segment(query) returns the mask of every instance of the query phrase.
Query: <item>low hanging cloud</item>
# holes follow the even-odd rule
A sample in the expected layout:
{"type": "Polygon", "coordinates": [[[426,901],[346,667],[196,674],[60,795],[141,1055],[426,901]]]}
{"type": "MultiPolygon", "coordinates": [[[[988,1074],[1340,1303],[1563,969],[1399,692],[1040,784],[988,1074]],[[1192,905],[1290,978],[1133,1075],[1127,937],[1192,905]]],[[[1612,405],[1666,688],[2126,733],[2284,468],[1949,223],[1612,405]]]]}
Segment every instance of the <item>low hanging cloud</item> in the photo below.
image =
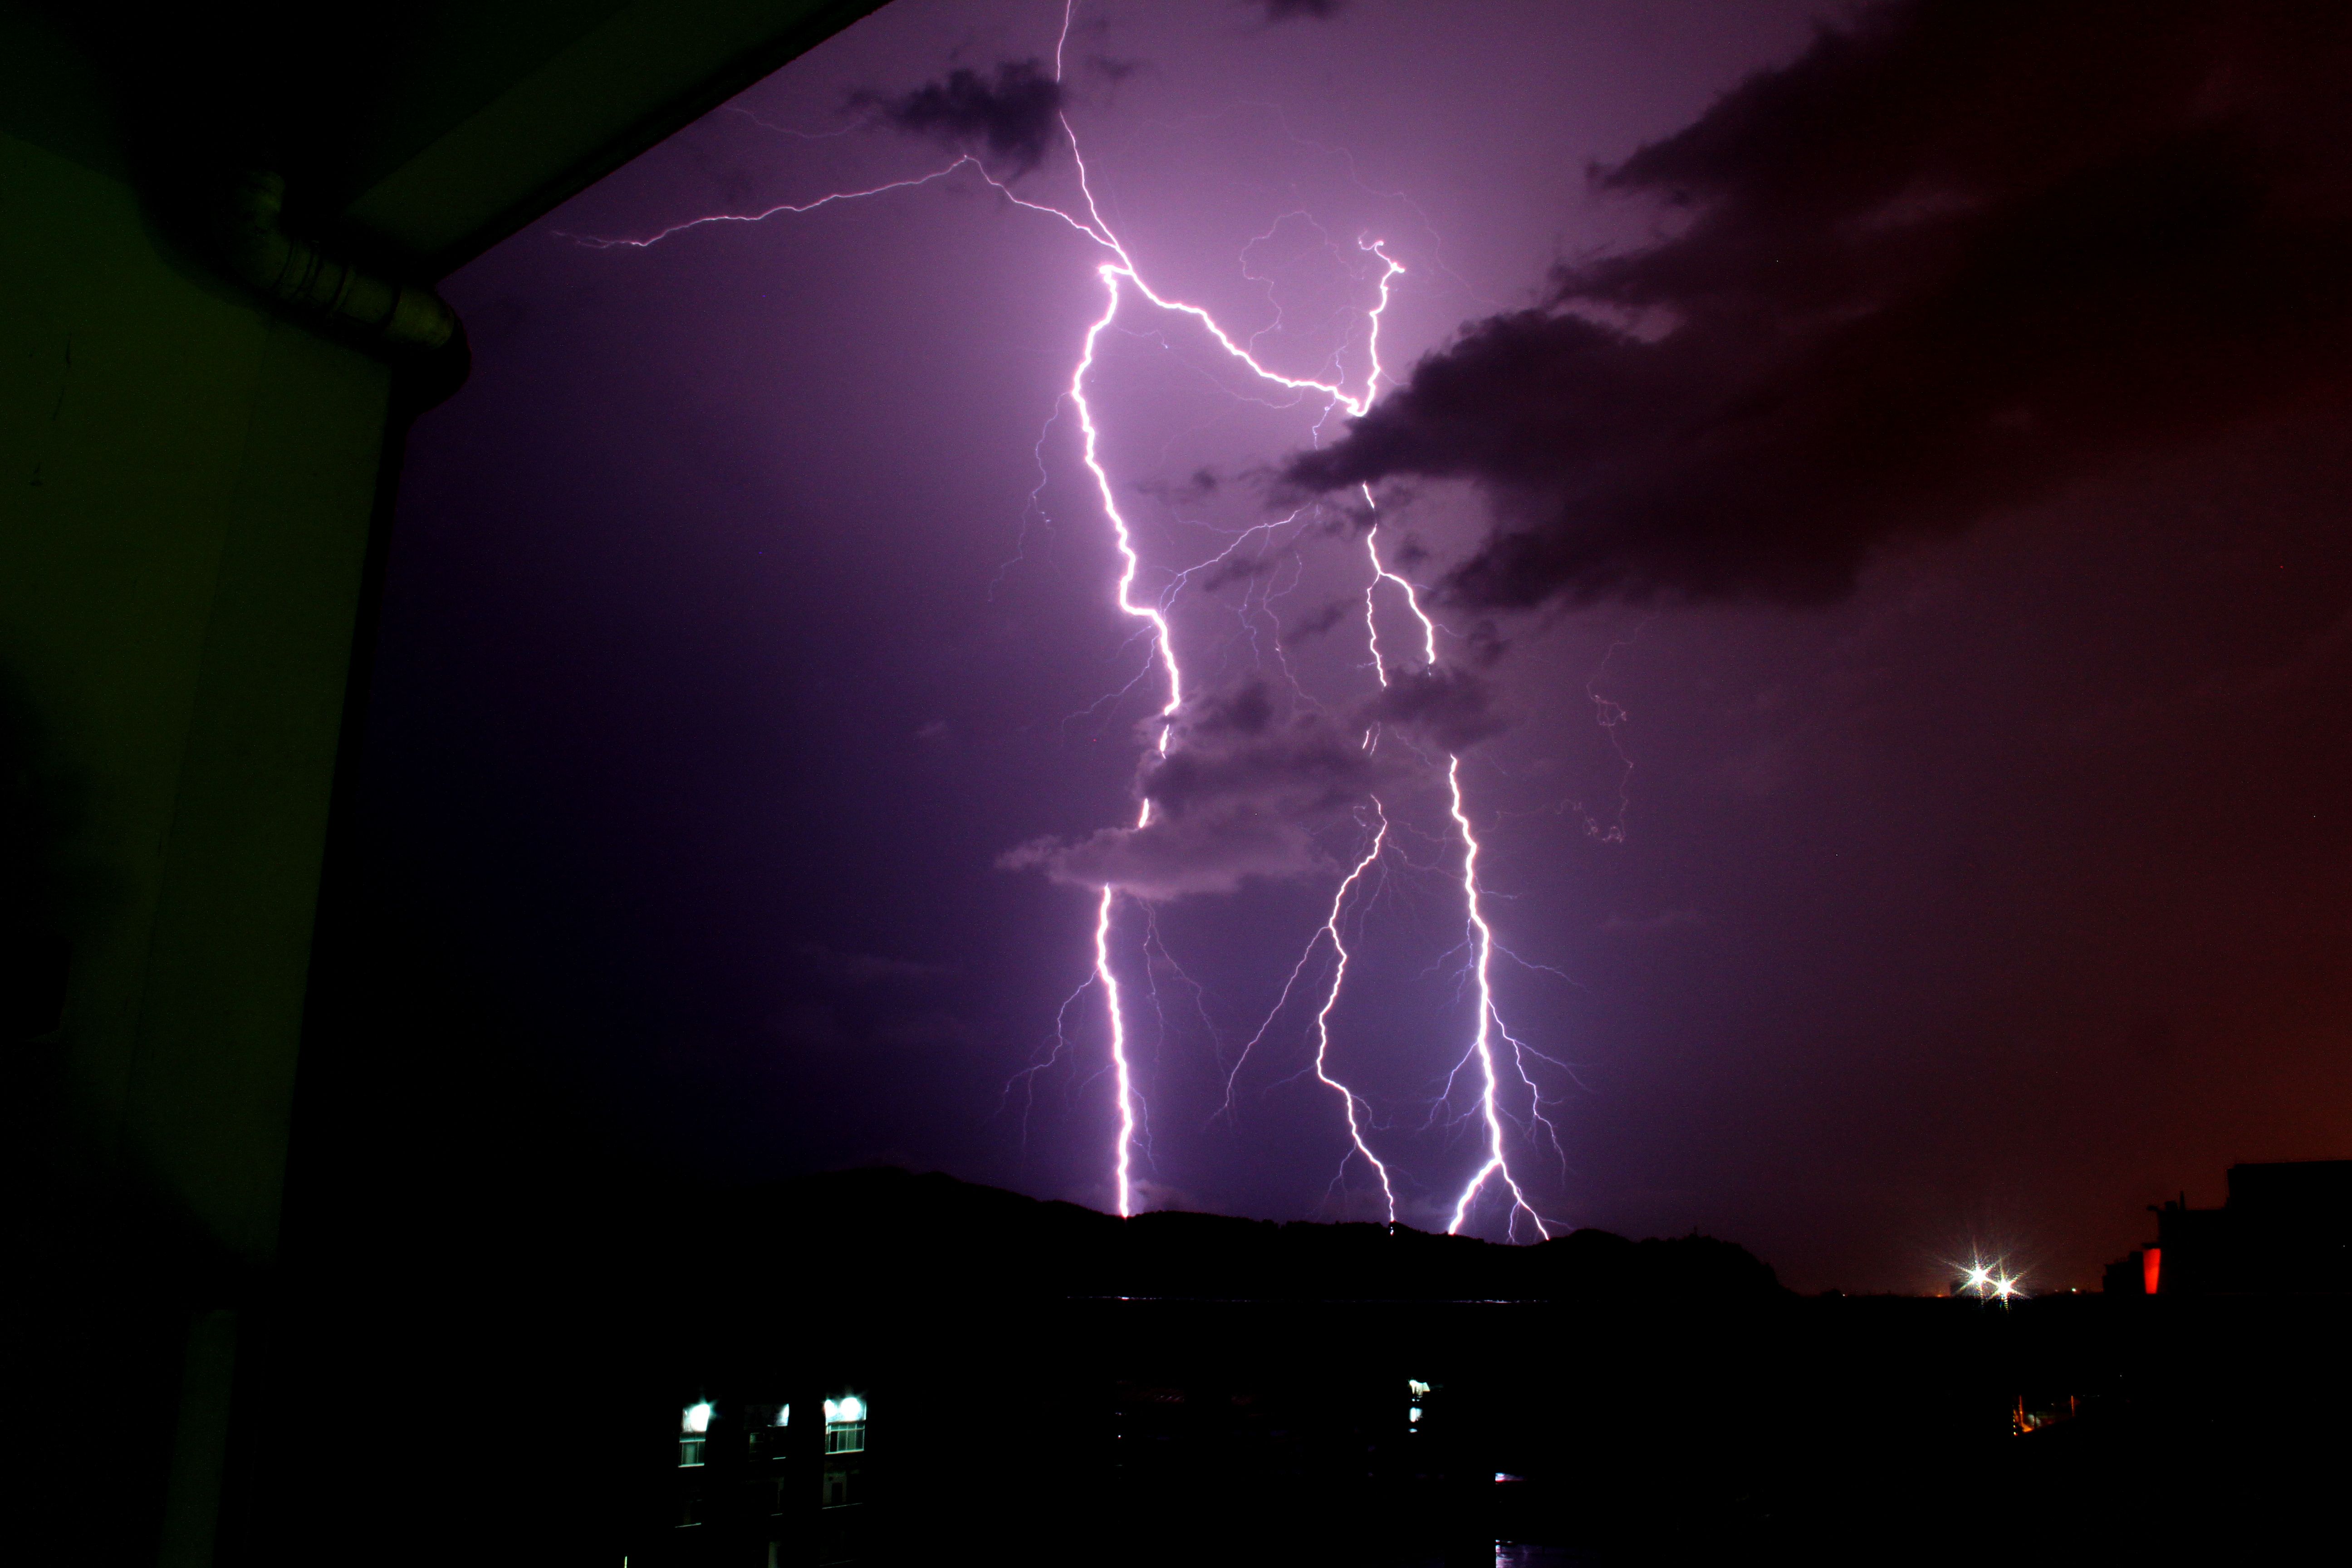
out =
{"type": "Polygon", "coordinates": [[[1055,881],[1082,888],[1109,886],[1150,901],[1165,901],[1193,895],[1232,893],[1251,879],[1283,880],[1308,874],[1324,865],[1324,858],[1307,829],[1298,823],[1235,812],[1158,820],[1143,827],[1102,829],[1076,842],[1045,837],[1005,853],[997,862],[1003,869],[1042,869],[1055,881]]]}
{"type": "Polygon", "coordinates": [[[1057,135],[1065,89],[1036,59],[999,64],[992,78],[961,67],[940,80],[895,97],[869,91],[856,95],[856,107],[878,110],[883,120],[900,130],[956,148],[992,154],[998,163],[997,174],[1007,178],[1033,170],[1042,162],[1057,135]]]}
{"type": "Polygon", "coordinates": [[[1280,717],[1269,690],[1259,681],[1196,700],[1176,717],[1168,752],[1147,756],[1139,776],[1139,792],[1153,807],[1147,826],[1103,829],[1078,840],[1038,839],[999,858],[1005,869],[1042,869],[1057,881],[1077,886],[1111,886],[1146,900],[1163,900],[1200,894],[1231,893],[1250,879],[1288,879],[1329,868],[1316,833],[1348,819],[1377,793],[1403,786],[1421,771],[1389,749],[1368,747],[1365,735],[1375,724],[1396,730],[1412,745],[1454,751],[1499,729],[1486,683],[1472,672],[1394,673],[1382,694],[1349,715],[1305,710],[1280,717]]]}
{"type": "Polygon", "coordinates": [[[2201,437],[2252,416],[2345,392],[2352,313],[2352,8],[2304,4],[1921,0],[1822,31],[1802,58],[1734,89],[1692,126],[1590,176],[1597,190],[1681,213],[1681,230],[1648,249],[1560,268],[1540,307],[1476,322],[1328,447],[1290,459],[1287,489],[1318,494],[1411,476],[1474,480],[1494,503],[1489,539],[1444,585],[1454,602],[1495,608],[1616,598],[1827,601],[1847,593],[1872,551],[1893,540],[1949,533],[2144,452],[2201,437]]]}

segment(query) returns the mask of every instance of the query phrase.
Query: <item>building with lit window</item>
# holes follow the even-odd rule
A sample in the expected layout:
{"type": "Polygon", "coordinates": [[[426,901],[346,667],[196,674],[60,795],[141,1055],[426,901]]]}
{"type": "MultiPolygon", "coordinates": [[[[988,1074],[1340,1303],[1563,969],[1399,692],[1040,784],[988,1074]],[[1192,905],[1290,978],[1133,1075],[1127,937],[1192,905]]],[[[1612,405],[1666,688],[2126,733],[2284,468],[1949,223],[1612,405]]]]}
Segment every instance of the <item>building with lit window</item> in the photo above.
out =
{"type": "Polygon", "coordinates": [[[820,1565],[857,1562],[870,1546],[866,1460],[868,1414],[866,1402],[859,1394],[846,1393],[823,1401],[824,1450],[820,1475],[818,1535],[815,1560],[820,1565]]]}
{"type": "Polygon", "coordinates": [[[875,1545],[868,1449],[870,1410],[866,1395],[845,1389],[798,1406],[822,1412],[822,1421],[796,1420],[793,1402],[700,1394],[678,1411],[673,1468],[658,1527],[647,1531],[632,1561],[643,1568],[808,1568],[873,1561],[875,1545]]]}

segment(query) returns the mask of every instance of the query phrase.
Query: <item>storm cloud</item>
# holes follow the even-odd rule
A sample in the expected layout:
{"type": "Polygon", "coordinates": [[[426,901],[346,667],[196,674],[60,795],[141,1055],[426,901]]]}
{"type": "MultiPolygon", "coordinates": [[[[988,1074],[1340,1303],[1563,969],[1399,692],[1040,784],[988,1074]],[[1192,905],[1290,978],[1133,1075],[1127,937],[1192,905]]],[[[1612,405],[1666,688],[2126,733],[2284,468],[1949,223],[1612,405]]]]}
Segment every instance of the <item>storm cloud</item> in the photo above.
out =
{"type": "Polygon", "coordinates": [[[1458,752],[1506,729],[1507,721],[1496,708],[1493,686],[1474,670],[1438,665],[1420,669],[1391,672],[1379,694],[1359,710],[1359,721],[1394,729],[1417,744],[1428,744],[1448,752],[1458,752]]]}
{"type": "Polygon", "coordinates": [[[896,97],[871,92],[859,93],[855,101],[861,107],[878,110],[885,121],[903,131],[968,151],[984,150],[1010,166],[997,171],[1006,176],[1026,173],[1041,163],[1057,132],[1065,89],[1036,59],[999,64],[992,79],[968,68],[957,68],[941,79],[896,97]]]}
{"type": "Polygon", "coordinates": [[[1013,850],[998,862],[1006,868],[1042,868],[1057,881],[1078,886],[1109,885],[1150,900],[1233,891],[1251,879],[1283,879],[1312,873],[1328,863],[1314,837],[1396,774],[1396,764],[1364,747],[1362,730],[1310,709],[1281,717],[1265,685],[1254,681],[1194,699],[1173,718],[1167,752],[1148,753],[1139,773],[1138,793],[1153,808],[1146,826],[1103,829],[1076,841],[1043,838],[1013,850]]]}
{"type": "Polygon", "coordinates": [[[1883,8],[1819,35],[1801,58],[1748,79],[1686,129],[1588,177],[1599,194],[1656,205],[1671,234],[1643,249],[1561,266],[1538,307],[1475,323],[1330,447],[1289,460],[1289,487],[1316,493],[1411,476],[1475,481],[1493,502],[1490,537],[1444,585],[1455,602],[1497,607],[1617,599],[1834,600],[1874,549],[1892,540],[1949,533],[2132,457],[2205,437],[2252,415],[2342,392],[2352,305],[2352,13],[2326,5],[1930,0],[1883,8]]]}
{"type": "Polygon", "coordinates": [[[1338,15],[1342,8],[1345,0],[1244,0],[1244,3],[1262,11],[1270,24],[1299,19],[1328,20],[1338,15]]]}
{"type": "Polygon", "coordinates": [[[1394,731],[1416,747],[1454,752],[1505,728],[1486,681],[1474,672],[1439,669],[1394,672],[1377,696],[1344,714],[1303,708],[1283,717],[1265,684],[1255,680],[1195,700],[1175,717],[1165,754],[1154,750],[1139,769],[1138,795],[1153,807],[1148,826],[1103,829],[1079,840],[1045,838],[1019,847],[999,859],[1005,869],[1042,869],[1057,881],[1075,886],[1111,886],[1152,901],[1235,890],[1250,879],[1284,879],[1322,872],[1333,864],[1318,841],[1318,833],[1355,817],[1380,792],[1427,782],[1417,764],[1365,741],[1375,725],[1394,731]]]}

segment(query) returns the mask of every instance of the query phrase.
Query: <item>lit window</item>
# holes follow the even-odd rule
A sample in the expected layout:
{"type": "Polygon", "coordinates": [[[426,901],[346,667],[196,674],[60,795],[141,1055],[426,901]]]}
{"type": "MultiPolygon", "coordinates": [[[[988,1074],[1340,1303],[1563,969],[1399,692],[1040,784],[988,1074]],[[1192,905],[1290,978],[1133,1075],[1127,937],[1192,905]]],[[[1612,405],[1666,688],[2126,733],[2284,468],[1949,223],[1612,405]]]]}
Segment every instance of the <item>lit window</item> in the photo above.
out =
{"type": "Polygon", "coordinates": [[[680,1454],[679,1464],[681,1468],[698,1467],[704,1464],[704,1451],[707,1439],[699,1436],[682,1437],[679,1445],[680,1454]]]}
{"type": "Polygon", "coordinates": [[[824,1402],[825,1423],[825,1452],[829,1454],[864,1451],[866,1445],[866,1425],[867,1411],[864,1401],[856,1394],[848,1394],[838,1400],[828,1399],[824,1402]]]}

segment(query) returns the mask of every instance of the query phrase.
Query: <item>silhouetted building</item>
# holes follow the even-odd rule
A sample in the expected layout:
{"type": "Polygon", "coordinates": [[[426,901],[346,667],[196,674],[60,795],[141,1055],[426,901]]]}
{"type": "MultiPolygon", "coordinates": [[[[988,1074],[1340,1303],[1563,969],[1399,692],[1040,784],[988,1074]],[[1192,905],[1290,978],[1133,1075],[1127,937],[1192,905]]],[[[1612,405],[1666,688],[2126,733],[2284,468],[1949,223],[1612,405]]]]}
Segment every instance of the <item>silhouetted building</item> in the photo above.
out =
{"type": "Polygon", "coordinates": [[[871,1479],[867,1471],[869,1406],[865,1395],[845,1391],[801,1404],[734,1398],[730,1387],[713,1397],[698,1397],[680,1411],[675,1460],[663,1518],[640,1533],[632,1561],[655,1568],[825,1568],[876,1560],[871,1479]]]}
{"type": "Polygon", "coordinates": [[[2216,1209],[2191,1209],[2184,1197],[2151,1208],[2158,1217],[2158,1242],[2108,1267],[2105,1287],[2110,1293],[2179,1295],[2352,1292],[2352,1160],[2264,1163],[2241,1163],[2229,1169],[2226,1204],[2216,1209]]]}
{"type": "MultiPolygon", "coordinates": [[[[714,1287],[685,1315],[665,1288],[640,1321],[641,1357],[597,1363],[630,1427],[615,1497],[631,1523],[610,1554],[635,1568],[885,1568],[982,1561],[1167,1568],[1503,1563],[1507,1542],[1570,1545],[1601,1562],[1880,1563],[1923,1521],[1987,1516],[2051,1556],[2147,1563],[2301,1560],[2286,1544],[2332,1528],[2352,1438],[2329,1415],[2352,1401],[2342,1296],[2244,1293],[2162,1305],[2060,1293],[2010,1300],[1791,1295],[1737,1248],[1692,1239],[1635,1242],[1591,1231],[1522,1248],[1369,1226],[1277,1226],[1199,1214],[1121,1219],[928,1176],[864,1170],[734,1195],[662,1234],[665,1258],[702,1259],[714,1287]]],[[[2232,1213],[2294,1211],[2311,1176],[2238,1173],[2232,1213]]]]}
{"type": "Polygon", "coordinates": [[[2160,1248],[2152,1246],[2133,1252],[2107,1265],[2104,1270],[2103,1291],[2111,1295],[2151,1295],[2157,1293],[2161,1262],[2160,1248]]]}

